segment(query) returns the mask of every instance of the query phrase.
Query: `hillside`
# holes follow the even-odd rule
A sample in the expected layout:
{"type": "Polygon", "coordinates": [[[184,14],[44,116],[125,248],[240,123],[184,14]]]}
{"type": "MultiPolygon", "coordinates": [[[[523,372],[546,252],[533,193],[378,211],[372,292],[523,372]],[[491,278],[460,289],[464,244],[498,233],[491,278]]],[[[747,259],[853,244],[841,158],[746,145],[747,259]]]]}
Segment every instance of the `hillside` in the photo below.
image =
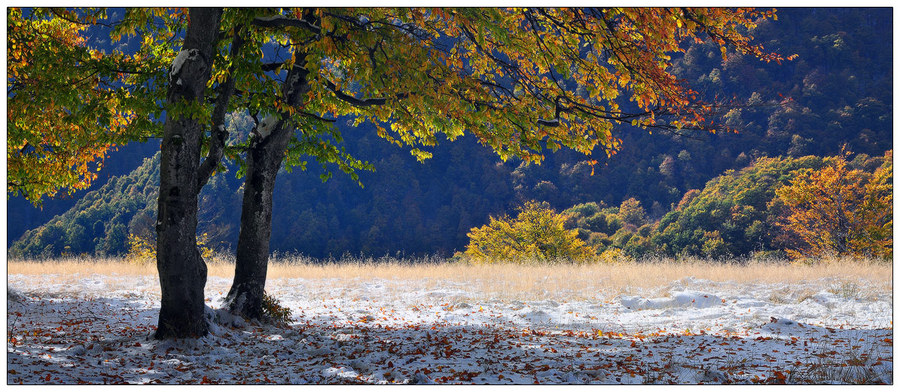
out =
{"type": "Polygon", "coordinates": [[[81,199],[91,192],[99,189],[108,181],[118,176],[126,175],[138,168],[146,158],[154,155],[159,149],[159,140],[154,140],[143,143],[134,142],[119,147],[107,156],[98,177],[88,189],[76,192],[70,195],[64,194],[56,198],[48,198],[43,200],[43,204],[40,208],[33,205],[23,197],[9,197],[7,203],[7,243],[10,245],[27,231],[49,222],[52,218],[65,212],[70,209],[81,199]]]}
{"type": "MultiPolygon", "coordinates": [[[[740,104],[724,112],[722,121],[738,133],[708,133],[659,134],[628,127],[621,129],[622,148],[614,157],[600,159],[593,176],[583,158],[568,150],[549,155],[541,166],[526,166],[513,159],[502,164],[495,155],[471,138],[439,143],[433,150],[434,158],[421,165],[409,154],[376,137],[373,128],[340,123],[348,152],[375,165],[376,171],[359,173],[365,189],[338,173],[323,185],[320,167],[280,175],[276,186],[271,251],[296,252],[320,258],[345,254],[449,255],[465,246],[468,229],[486,223],[489,216],[509,212],[526,200],[546,201],[559,211],[580,203],[604,202],[615,207],[630,197],[638,200],[652,222],[673,211],[688,190],[702,189],[707,182],[729,170],[739,170],[764,157],[833,156],[846,144],[851,151],[877,157],[892,148],[892,9],[815,9],[793,8],[780,10],[778,22],[764,22],[753,35],[767,47],[784,54],[799,54],[799,58],[781,65],[760,63],[732,53],[724,64],[718,49],[694,44],[676,63],[676,70],[693,88],[710,98],[731,97],[740,104]]],[[[128,234],[152,235],[153,191],[136,185],[151,186],[151,168],[142,166],[127,177],[117,177],[101,188],[69,202],[73,208],[48,223],[15,199],[8,201],[8,240],[23,232],[20,242],[10,242],[10,252],[30,256],[48,256],[66,252],[74,253],[123,254],[128,234]],[[117,206],[95,216],[86,213],[90,205],[117,206]],[[82,237],[79,226],[95,238],[82,237]]],[[[202,196],[200,230],[209,234],[210,242],[225,250],[234,250],[240,211],[240,183],[233,171],[216,177],[202,196]]],[[[107,167],[133,167],[124,156],[113,153],[107,161],[107,167]]],[[[232,127],[239,134],[248,130],[246,122],[234,121],[232,127]]]]}
{"type": "MultiPolygon", "coordinates": [[[[845,157],[804,156],[795,158],[791,157],[760,158],[742,170],[730,170],[710,180],[703,188],[688,191],[674,208],[658,220],[648,219],[645,212],[636,200],[630,198],[617,207],[595,202],[578,204],[564,211],[568,228],[577,229],[580,238],[597,247],[598,253],[610,251],[621,252],[634,259],[653,257],[700,257],[712,259],[735,258],[786,258],[785,250],[797,245],[779,224],[784,221],[784,204],[776,199],[776,190],[794,181],[806,170],[818,171],[845,157]]],[[[891,165],[892,151],[884,156],[871,157],[860,153],[846,163],[850,170],[858,170],[861,177],[872,178],[881,165],[891,165]]]]}

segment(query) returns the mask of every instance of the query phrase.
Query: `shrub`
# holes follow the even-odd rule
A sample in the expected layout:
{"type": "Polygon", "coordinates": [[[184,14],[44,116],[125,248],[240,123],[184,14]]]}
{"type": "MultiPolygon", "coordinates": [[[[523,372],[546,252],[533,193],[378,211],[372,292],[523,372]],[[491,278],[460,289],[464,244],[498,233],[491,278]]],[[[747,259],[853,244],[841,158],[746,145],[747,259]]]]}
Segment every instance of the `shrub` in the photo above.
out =
{"type": "Polygon", "coordinates": [[[289,324],[291,321],[292,312],[289,308],[282,306],[278,300],[273,296],[266,292],[263,292],[263,301],[262,305],[263,309],[263,313],[268,319],[270,321],[277,324],[289,324]]]}
{"type": "Polygon", "coordinates": [[[477,262],[493,262],[502,260],[521,261],[532,259],[547,261],[560,259],[581,260],[594,256],[596,252],[595,248],[586,244],[578,236],[577,230],[564,229],[565,217],[547,207],[536,202],[526,202],[519,210],[518,216],[514,219],[506,217],[495,218],[491,217],[488,225],[472,229],[467,235],[471,239],[464,253],[477,262]]]}
{"type": "Polygon", "coordinates": [[[128,234],[128,252],[125,258],[128,262],[136,264],[149,264],[156,260],[156,245],[155,241],[151,241],[133,234],[128,234]]]}
{"type": "MultiPolygon", "coordinates": [[[[128,251],[125,258],[128,262],[139,264],[146,264],[155,262],[156,258],[156,241],[153,239],[149,239],[132,234],[128,234],[128,251]]],[[[201,257],[205,259],[209,259],[214,255],[214,251],[208,246],[208,235],[204,233],[197,237],[197,245],[200,249],[201,257]]]]}

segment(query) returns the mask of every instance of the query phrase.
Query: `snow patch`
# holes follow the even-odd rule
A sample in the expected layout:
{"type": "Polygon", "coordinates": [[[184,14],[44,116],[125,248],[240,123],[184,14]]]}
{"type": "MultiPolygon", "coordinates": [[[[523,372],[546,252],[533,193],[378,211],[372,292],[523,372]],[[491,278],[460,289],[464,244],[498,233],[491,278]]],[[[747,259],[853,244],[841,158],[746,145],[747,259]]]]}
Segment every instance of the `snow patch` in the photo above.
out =
{"type": "Polygon", "coordinates": [[[782,333],[793,332],[795,333],[808,327],[808,326],[793,320],[786,318],[781,318],[771,317],[770,322],[764,325],[762,329],[768,331],[775,333],[782,333]]]}
{"type": "Polygon", "coordinates": [[[624,296],[619,298],[621,304],[627,308],[634,310],[640,310],[670,308],[694,308],[703,309],[722,305],[723,301],[720,297],[707,293],[691,291],[685,291],[681,292],[675,292],[672,297],[658,298],[645,298],[637,296],[624,296]]]}
{"type": "MultiPolygon", "coordinates": [[[[200,51],[198,49],[194,49],[186,50],[182,49],[176,56],[171,66],[169,75],[170,79],[172,79],[178,76],[183,66],[186,61],[196,59],[200,55],[200,51]]],[[[178,81],[178,85],[181,85],[181,80],[179,77],[178,81]]]]}
{"type": "Polygon", "coordinates": [[[181,50],[177,55],[174,60],[170,68],[170,77],[174,78],[180,71],[184,63],[191,55],[190,50],[181,50]]]}
{"type": "Polygon", "coordinates": [[[244,318],[234,315],[225,308],[213,309],[209,307],[206,307],[206,317],[210,324],[211,331],[215,334],[223,332],[220,327],[235,328],[245,328],[248,324],[244,318]]]}
{"type": "Polygon", "coordinates": [[[322,375],[326,377],[354,378],[360,375],[355,371],[342,366],[343,367],[331,367],[323,370],[322,375]]]}
{"type": "Polygon", "coordinates": [[[532,324],[549,324],[554,318],[547,312],[539,309],[528,311],[520,316],[532,324]]]}
{"type": "Polygon", "coordinates": [[[274,129],[278,122],[277,118],[273,115],[267,115],[257,126],[257,131],[262,140],[269,136],[274,129]]]}

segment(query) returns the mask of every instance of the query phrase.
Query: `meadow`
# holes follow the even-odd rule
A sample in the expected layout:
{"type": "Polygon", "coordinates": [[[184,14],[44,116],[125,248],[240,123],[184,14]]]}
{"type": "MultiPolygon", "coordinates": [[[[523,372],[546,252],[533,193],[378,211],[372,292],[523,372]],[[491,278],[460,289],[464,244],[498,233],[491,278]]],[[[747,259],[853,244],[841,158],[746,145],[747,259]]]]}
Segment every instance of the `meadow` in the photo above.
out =
{"type": "MultiPolygon", "coordinates": [[[[692,258],[681,260],[654,258],[639,262],[599,263],[538,262],[485,264],[453,262],[438,258],[402,259],[390,257],[372,258],[346,256],[340,259],[323,261],[299,256],[276,257],[269,263],[268,280],[300,279],[328,281],[339,280],[382,279],[401,282],[438,283],[442,281],[462,281],[488,298],[507,299],[525,299],[543,296],[577,299],[634,292],[638,290],[651,290],[686,277],[719,282],[746,283],[796,284],[820,280],[843,282],[865,281],[869,283],[862,292],[890,290],[892,279],[892,264],[877,260],[831,259],[816,263],[791,263],[785,260],[754,261],[745,259],[725,262],[692,258]]],[[[133,276],[153,276],[157,274],[155,264],[128,262],[120,258],[87,258],[71,257],[47,260],[10,260],[7,264],[8,274],[50,276],[60,284],[72,282],[87,274],[133,276]]],[[[209,276],[230,280],[234,277],[233,256],[218,254],[207,261],[209,276]]]]}

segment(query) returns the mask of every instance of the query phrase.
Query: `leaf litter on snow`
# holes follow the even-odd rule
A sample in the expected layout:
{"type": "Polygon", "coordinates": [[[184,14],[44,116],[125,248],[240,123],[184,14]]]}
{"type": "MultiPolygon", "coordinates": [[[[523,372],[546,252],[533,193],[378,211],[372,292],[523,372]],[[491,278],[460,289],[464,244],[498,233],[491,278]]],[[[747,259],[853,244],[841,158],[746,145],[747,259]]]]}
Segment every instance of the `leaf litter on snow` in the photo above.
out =
{"type": "Polygon", "coordinates": [[[772,293],[782,289],[776,284],[744,285],[688,279],[657,289],[613,297],[567,301],[545,298],[491,299],[462,282],[432,282],[426,285],[380,279],[330,280],[326,283],[275,278],[266,285],[293,313],[293,324],[286,328],[249,324],[217,309],[230,282],[221,278],[210,278],[206,293],[219,293],[208,299],[211,335],[200,339],[157,341],[152,339],[160,301],[153,277],[135,278],[96,275],[62,286],[36,276],[10,275],[7,316],[8,345],[7,384],[107,384],[114,383],[173,384],[331,384],[487,383],[491,384],[760,383],[892,383],[892,305],[890,292],[861,298],[836,294],[823,282],[806,283],[805,295],[778,299],[772,293]]]}

